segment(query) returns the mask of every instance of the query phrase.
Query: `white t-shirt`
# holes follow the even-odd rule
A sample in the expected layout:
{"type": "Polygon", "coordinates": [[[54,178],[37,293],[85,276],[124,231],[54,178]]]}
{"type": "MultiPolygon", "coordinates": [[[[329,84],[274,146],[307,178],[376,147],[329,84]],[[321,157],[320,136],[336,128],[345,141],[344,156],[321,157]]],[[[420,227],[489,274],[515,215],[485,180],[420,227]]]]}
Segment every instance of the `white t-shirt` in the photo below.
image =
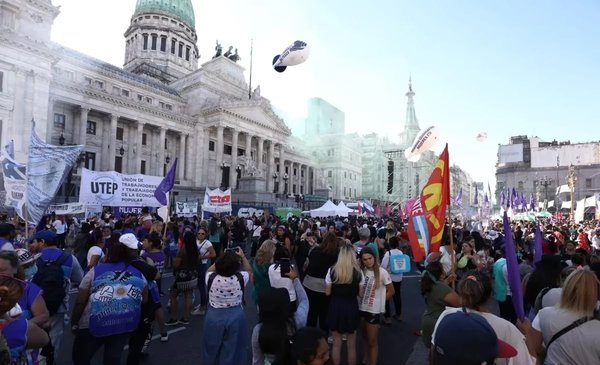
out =
{"type": "MultiPolygon", "coordinates": [[[[481,312],[466,308],[468,312],[478,314],[485,318],[486,320],[493,329],[499,339],[505,341],[517,350],[517,356],[509,359],[498,359],[495,361],[495,365],[535,365],[536,361],[529,353],[526,344],[524,335],[513,324],[506,320],[493,314],[481,312]]],[[[432,336],[432,344],[434,344],[434,340],[437,327],[440,322],[446,315],[457,312],[462,311],[462,308],[452,308],[448,307],[439,317],[434,328],[432,336]]]]}
{"type": "Polygon", "coordinates": [[[451,272],[452,268],[452,258],[451,254],[446,248],[446,246],[441,246],[439,251],[441,255],[440,260],[439,260],[443,267],[445,273],[448,274],[451,272]]]}
{"type": "MultiPolygon", "coordinates": [[[[210,306],[214,308],[230,308],[242,305],[243,293],[240,287],[240,283],[236,275],[229,277],[224,277],[217,274],[214,279],[208,293],[210,306]]],[[[244,281],[244,285],[247,285],[249,278],[248,272],[242,271],[241,274],[244,281]]],[[[213,273],[208,272],[205,279],[207,284],[213,273]]]]}
{"type": "MultiPolygon", "coordinates": [[[[547,351],[546,359],[544,364],[549,365],[563,365],[598,364],[600,361],[600,326],[600,320],[591,320],[571,330],[563,335],[551,344],[547,351]]],[[[538,331],[542,332],[543,338],[543,343],[547,344],[554,335],[558,332],[584,316],[556,307],[550,307],[540,310],[532,323],[532,327],[538,331]]]]}
{"type": "Polygon", "coordinates": [[[253,229],[252,237],[257,237],[257,238],[261,236],[262,228],[262,226],[260,225],[255,225],[254,224],[253,229]]]}
{"type": "Polygon", "coordinates": [[[280,265],[276,264],[271,264],[268,271],[269,279],[271,287],[278,288],[282,288],[287,289],[290,297],[290,301],[296,301],[296,294],[292,280],[286,277],[281,277],[281,269],[280,265]]]}
{"type": "Polygon", "coordinates": [[[381,267],[385,269],[390,275],[392,281],[395,282],[401,282],[403,278],[403,274],[402,273],[398,274],[395,274],[391,273],[390,268],[390,259],[391,255],[403,255],[402,251],[398,249],[393,249],[391,250],[386,252],[382,258],[381,267]]]}
{"type": "MultiPolygon", "coordinates": [[[[197,240],[197,245],[199,252],[199,256],[205,256],[209,253],[209,248],[213,246],[211,242],[209,240],[205,240],[201,242],[197,240]]],[[[202,259],[202,264],[207,264],[209,260],[207,259],[202,259]]]]}
{"type": "Polygon", "coordinates": [[[100,259],[101,261],[104,256],[104,254],[101,248],[97,246],[93,246],[88,250],[87,257],[88,266],[93,256],[100,256],[100,259]]]}
{"type": "Polygon", "coordinates": [[[56,234],[64,234],[66,231],[66,224],[64,223],[60,220],[56,220],[53,222],[53,226],[56,232],[56,234]]]}
{"type": "Polygon", "coordinates": [[[364,278],[362,286],[364,294],[359,304],[359,310],[375,314],[385,313],[386,291],[386,286],[392,282],[389,273],[384,269],[380,267],[380,282],[378,287],[376,289],[374,272],[371,270],[363,270],[363,274],[364,278]]]}

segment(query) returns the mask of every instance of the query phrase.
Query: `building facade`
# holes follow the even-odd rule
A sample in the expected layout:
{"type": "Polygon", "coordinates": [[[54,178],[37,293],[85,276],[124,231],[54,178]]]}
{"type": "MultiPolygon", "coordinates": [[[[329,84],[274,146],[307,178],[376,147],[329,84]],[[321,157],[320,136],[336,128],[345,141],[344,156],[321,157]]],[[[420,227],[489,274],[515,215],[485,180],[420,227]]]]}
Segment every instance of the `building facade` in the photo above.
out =
{"type": "Polygon", "coordinates": [[[516,136],[510,138],[509,143],[499,146],[496,168],[497,190],[497,198],[502,190],[514,188],[528,197],[532,194],[536,197],[538,202],[546,201],[554,204],[549,205],[558,206],[562,202],[571,200],[570,191],[566,187],[570,167],[572,166],[577,177],[574,192],[574,200],[579,200],[593,195],[600,192],[600,142],[573,143],[569,141],[561,142],[556,141],[548,142],[541,141],[538,137],[516,136]]]}
{"type": "MultiPolygon", "coordinates": [[[[193,7],[190,0],[173,0],[165,1],[139,0],[125,35],[126,48],[124,68],[119,68],[50,41],[50,29],[60,10],[48,0],[0,0],[0,141],[3,145],[14,139],[17,161],[26,161],[32,118],[36,121],[36,131],[51,144],[85,144],[82,166],[94,170],[111,170],[131,174],[164,175],[176,157],[179,161],[175,192],[181,196],[198,195],[207,187],[236,187],[236,181],[250,164],[256,167],[260,176],[266,180],[266,191],[281,194],[285,192],[311,192],[315,188],[316,176],[313,157],[290,147],[291,132],[282,119],[275,115],[268,99],[260,95],[260,87],[250,93],[244,74],[244,68],[237,63],[237,53],[217,55],[200,66],[193,7]]],[[[66,186],[61,193],[77,198],[80,169],[73,178],[73,186],[66,186]]]]}
{"type": "Polygon", "coordinates": [[[345,117],[343,112],[328,102],[320,98],[311,98],[308,102],[308,111],[305,123],[305,133],[303,137],[303,142],[309,150],[319,169],[319,180],[322,186],[327,187],[330,191],[330,197],[336,200],[355,200],[362,197],[362,172],[363,160],[360,149],[360,137],[355,134],[345,134],[345,117]]]}

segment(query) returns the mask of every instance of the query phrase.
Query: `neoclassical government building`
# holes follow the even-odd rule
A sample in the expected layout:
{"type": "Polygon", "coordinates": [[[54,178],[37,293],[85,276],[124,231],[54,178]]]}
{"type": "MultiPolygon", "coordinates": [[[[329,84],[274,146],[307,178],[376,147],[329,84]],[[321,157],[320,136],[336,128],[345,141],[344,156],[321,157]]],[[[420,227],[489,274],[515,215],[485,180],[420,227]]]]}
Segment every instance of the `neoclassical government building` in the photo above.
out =
{"type": "MultiPolygon", "coordinates": [[[[191,0],[138,0],[125,35],[126,49],[123,69],[50,41],[51,26],[60,13],[50,0],[0,0],[0,141],[2,145],[14,139],[17,160],[25,162],[32,119],[36,121],[38,134],[54,145],[85,144],[85,155],[81,165],[93,170],[113,170],[124,173],[163,176],[175,159],[179,160],[176,190],[180,196],[196,196],[207,187],[229,186],[235,189],[237,180],[251,164],[266,181],[266,192],[311,194],[318,183],[318,173],[312,156],[290,146],[291,129],[275,114],[268,99],[261,96],[259,88],[250,92],[242,67],[236,61],[235,55],[199,55],[194,12],[191,0]]],[[[66,190],[76,198],[78,189],[72,188],[66,190]]],[[[72,180],[76,186],[77,176],[72,180]]]]}

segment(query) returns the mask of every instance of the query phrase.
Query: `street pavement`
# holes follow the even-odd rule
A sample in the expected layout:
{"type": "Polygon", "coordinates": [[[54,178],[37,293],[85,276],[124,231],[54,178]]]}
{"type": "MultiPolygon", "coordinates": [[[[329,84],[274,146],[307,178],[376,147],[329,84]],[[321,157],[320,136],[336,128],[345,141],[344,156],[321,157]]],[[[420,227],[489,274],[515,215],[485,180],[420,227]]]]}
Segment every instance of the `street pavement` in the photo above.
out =
{"type": "MultiPolygon", "coordinates": [[[[411,273],[405,276],[402,287],[403,309],[402,322],[394,321],[392,325],[382,325],[379,334],[379,365],[427,365],[427,352],[420,338],[414,334],[420,327],[421,316],[424,309],[424,303],[420,294],[418,273],[411,273]]],[[[178,326],[167,327],[169,334],[169,342],[161,343],[157,326],[155,325],[154,337],[147,350],[148,355],[141,363],[145,365],[174,364],[202,364],[201,358],[204,316],[192,316],[189,326],[178,326]]],[[[58,364],[72,365],[71,356],[73,337],[70,331],[70,326],[66,325],[66,329],[58,364]]],[[[257,311],[250,298],[251,287],[249,286],[246,293],[248,305],[245,309],[248,321],[248,339],[250,339],[251,331],[257,320],[257,311]]],[[[172,283],[172,278],[166,274],[163,280],[163,291],[172,283]]],[[[362,357],[362,342],[359,335],[357,346],[359,364],[362,357]]],[[[101,349],[94,359],[93,365],[101,364],[101,349]]],[[[249,343],[247,364],[251,364],[251,349],[249,343]]],[[[167,295],[162,299],[166,310],[167,295]]],[[[124,365],[126,356],[125,350],[123,360],[124,365]]],[[[73,292],[71,300],[77,295],[73,292]]],[[[345,353],[344,346],[341,354],[345,353]]]]}

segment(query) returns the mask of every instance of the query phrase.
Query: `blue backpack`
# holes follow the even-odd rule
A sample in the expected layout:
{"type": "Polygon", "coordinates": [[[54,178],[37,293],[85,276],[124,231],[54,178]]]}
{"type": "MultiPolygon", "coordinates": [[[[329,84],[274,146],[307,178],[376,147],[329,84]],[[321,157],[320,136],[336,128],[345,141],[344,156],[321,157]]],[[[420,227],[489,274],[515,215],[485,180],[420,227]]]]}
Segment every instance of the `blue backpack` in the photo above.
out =
{"type": "Polygon", "coordinates": [[[410,272],[411,268],[410,258],[408,255],[400,254],[393,254],[395,255],[390,254],[390,258],[389,262],[390,272],[393,274],[400,274],[410,272]]]}
{"type": "Polygon", "coordinates": [[[124,263],[115,263],[113,264],[99,264],[94,269],[94,279],[92,285],[90,299],[90,314],[89,329],[91,334],[96,337],[104,337],[119,334],[133,332],[139,324],[141,316],[141,307],[144,288],[144,281],[143,276],[139,270],[124,263]]]}

